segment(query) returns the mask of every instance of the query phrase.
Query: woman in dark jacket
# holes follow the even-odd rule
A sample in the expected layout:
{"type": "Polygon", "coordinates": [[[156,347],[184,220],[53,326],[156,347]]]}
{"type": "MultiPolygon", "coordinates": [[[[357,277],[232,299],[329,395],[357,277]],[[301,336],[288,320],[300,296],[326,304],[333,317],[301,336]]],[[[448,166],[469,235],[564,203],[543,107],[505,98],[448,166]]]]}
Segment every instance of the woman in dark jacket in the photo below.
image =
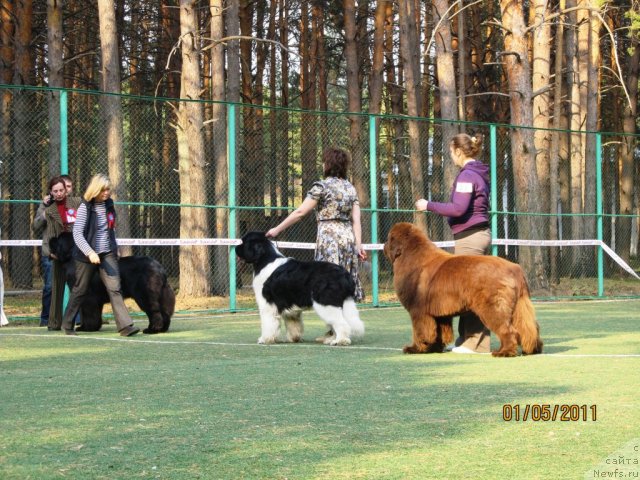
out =
{"type": "Polygon", "coordinates": [[[91,278],[98,268],[100,276],[107,290],[118,330],[122,336],[130,336],[139,332],[139,328],[134,326],[123,299],[119,272],[115,225],[116,216],[113,201],[110,197],[111,191],[111,183],[107,176],[99,174],[92,178],[84,194],[84,201],[78,209],[77,216],[73,230],[73,236],[75,243],[74,254],[76,277],[62,323],[62,327],[66,335],[76,335],[73,325],[73,319],[82,304],[87,293],[91,278]]]}
{"type": "Polygon", "coordinates": [[[50,252],[49,240],[58,236],[64,232],[71,232],[76,218],[77,210],[82,200],[78,197],[72,197],[68,195],[72,190],[72,183],[68,176],[56,176],[49,181],[50,202],[47,206],[44,201],[39,208],[33,223],[35,229],[44,229],[41,249],[43,270],[45,278],[45,290],[43,290],[43,311],[41,315],[41,326],[48,326],[49,330],[60,330],[61,326],[65,283],[64,267],[50,252]],[[48,292],[45,292],[47,280],[46,268],[49,268],[48,277],[49,282],[48,292]],[[46,293],[49,295],[49,300],[45,301],[46,293]]]}

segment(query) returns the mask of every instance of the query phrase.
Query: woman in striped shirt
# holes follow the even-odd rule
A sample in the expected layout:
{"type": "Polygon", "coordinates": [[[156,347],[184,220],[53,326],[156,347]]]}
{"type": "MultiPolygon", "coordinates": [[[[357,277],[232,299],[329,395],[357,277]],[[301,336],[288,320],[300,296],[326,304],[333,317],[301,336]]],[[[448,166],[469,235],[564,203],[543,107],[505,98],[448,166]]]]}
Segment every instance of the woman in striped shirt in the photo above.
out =
{"type": "Polygon", "coordinates": [[[99,270],[101,279],[108,293],[119,333],[123,336],[130,336],[139,332],[139,328],[134,326],[123,299],[119,272],[115,225],[116,216],[113,201],[110,197],[111,185],[109,178],[102,174],[97,174],[91,180],[84,194],[84,201],[78,209],[73,234],[75,244],[73,255],[75,262],[76,278],[62,322],[62,327],[66,335],[76,335],[73,325],[73,319],[83,302],[95,271],[99,270]]]}

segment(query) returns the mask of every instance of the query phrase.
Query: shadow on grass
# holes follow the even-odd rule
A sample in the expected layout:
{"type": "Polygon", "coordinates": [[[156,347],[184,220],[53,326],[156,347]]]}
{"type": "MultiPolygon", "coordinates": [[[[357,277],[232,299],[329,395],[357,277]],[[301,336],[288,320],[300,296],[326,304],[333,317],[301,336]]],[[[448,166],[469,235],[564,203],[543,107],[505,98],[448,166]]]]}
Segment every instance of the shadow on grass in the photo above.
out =
{"type": "MultiPolygon", "coordinates": [[[[113,342],[104,340],[117,337],[115,331],[93,334],[96,341],[23,337],[1,339],[8,353],[17,352],[2,359],[1,390],[8,393],[2,405],[2,438],[7,455],[6,470],[15,477],[46,478],[61,468],[66,478],[131,478],[155,471],[164,478],[209,478],[214,470],[218,478],[329,478],[343,475],[356,462],[362,478],[376,478],[369,462],[392,462],[413,450],[421,453],[417,465],[438,461],[434,454],[450,447],[455,458],[457,444],[482,442],[488,432],[509,427],[502,419],[502,405],[530,403],[581,394],[582,385],[594,386],[602,376],[601,372],[585,373],[573,384],[566,381],[566,365],[535,356],[512,359],[447,354],[407,355],[382,348],[401,347],[410,339],[410,329],[401,313],[395,320],[386,314],[366,320],[370,333],[361,344],[372,349],[333,348],[315,344],[266,346],[213,345],[209,343],[113,342]]],[[[258,325],[255,317],[238,317],[238,322],[212,320],[175,323],[177,335],[141,338],[179,339],[197,329],[194,339],[211,340],[214,331],[220,338],[254,340],[258,325]]],[[[561,344],[583,337],[575,329],[565,335],[543,336],[546,353],[560,353],[576,347],[561,344]]],[[[311,321],[310,335],[323,325],[311,321]]]]}

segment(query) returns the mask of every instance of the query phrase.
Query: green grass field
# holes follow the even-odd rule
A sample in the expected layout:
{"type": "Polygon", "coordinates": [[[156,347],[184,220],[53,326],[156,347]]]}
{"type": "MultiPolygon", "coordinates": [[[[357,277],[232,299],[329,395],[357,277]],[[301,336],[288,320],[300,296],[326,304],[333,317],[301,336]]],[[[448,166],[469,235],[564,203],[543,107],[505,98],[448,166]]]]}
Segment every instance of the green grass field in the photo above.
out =
{"type": "MultiPolygon", "coordinates": [[[[412,336],[408,316],[401,307],[361,311],[367,330],[364,341],[349,347],[327,347],[310,341],[323,332],[323,326],[313,313],[306,314],[306,343],[258,346],[259,317],[246,314],[175,318],[169,334],[119,338],[112,323],[101,332],[70,337],[27,325],[0,328],[0,479],[14,479],[532,479],[639,478],[640,413],[640,300],[611,302],[536,303],[545,351],[543,355],[499,360],[487,355],[440,354],[408,356],[400,351],[412,336]],[[558,408],[556,419],[539,420],[543,404],[558,408]],[[562,405],[573,405],[573,420],[561,421],[562,405]],[[510,422],[503,419],[503,409],[512,414],[510,422]]],[[[146,319],[136,317],[138,324],[146,324],[146,319]]]]}

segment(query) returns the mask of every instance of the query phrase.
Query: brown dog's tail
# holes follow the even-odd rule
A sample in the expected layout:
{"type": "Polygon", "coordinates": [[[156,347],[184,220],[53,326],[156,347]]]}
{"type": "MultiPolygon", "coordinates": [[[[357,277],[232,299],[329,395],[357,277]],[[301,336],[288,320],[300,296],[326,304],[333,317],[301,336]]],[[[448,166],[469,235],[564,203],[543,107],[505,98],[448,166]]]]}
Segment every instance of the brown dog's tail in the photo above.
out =
{"type": "Polygon", "coordinates": [[[521,294],[516,303],[513,318],[513,325],[519,335],[523,355],[542,353],[543,343],[539,335],[539,326],[536,320],[535,311],[529,296],[529,292],[525,282],[521,290],[521,294]]]}

